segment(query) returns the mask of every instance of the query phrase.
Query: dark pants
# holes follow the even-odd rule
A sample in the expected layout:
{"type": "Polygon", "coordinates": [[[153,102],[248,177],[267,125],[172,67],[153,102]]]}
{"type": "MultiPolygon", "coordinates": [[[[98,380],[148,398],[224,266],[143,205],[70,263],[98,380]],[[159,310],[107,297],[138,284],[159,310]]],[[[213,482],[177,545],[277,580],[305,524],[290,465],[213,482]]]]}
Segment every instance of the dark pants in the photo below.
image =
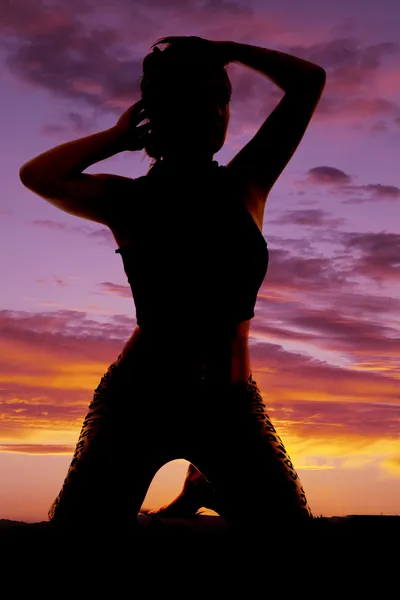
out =
{"type": "Polygon", "coordinates": [[[158,470],[168,462],[178,458],[185,459],[197,467],[212,485],[221,508],[220,514],[231,524],[253,521],[257,523],[302,522],[312,516],[301,483],[290,459],[266,412],[260,391],[251,374],[246,382],[222,384],[217,377],[165,371],[152,364],[152,369],[158,375],[150,375],[139,365],[129,371],[120,364],[121,353],[110,366],[96,389],[81,431],[74,455],[62,488],[49,511],[49,518],[54,525],[82,527],[111,522],[116,526],[135,522],[152,480],[158,470]]]}

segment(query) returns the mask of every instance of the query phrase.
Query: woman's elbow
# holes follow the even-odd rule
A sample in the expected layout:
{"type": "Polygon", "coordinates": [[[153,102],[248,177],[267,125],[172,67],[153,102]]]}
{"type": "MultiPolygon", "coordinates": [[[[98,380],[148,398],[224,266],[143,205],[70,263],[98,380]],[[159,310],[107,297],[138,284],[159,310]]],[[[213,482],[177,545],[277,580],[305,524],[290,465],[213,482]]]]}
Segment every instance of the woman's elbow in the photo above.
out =
{"type": "Polygon", "coordinates": [[[28,188],[35,184],[40,183],[40,177],[36,168],[35,172],[29,165],[29,163],[25,163],[19,170],[19,178],[23,185],[28,188]]]}

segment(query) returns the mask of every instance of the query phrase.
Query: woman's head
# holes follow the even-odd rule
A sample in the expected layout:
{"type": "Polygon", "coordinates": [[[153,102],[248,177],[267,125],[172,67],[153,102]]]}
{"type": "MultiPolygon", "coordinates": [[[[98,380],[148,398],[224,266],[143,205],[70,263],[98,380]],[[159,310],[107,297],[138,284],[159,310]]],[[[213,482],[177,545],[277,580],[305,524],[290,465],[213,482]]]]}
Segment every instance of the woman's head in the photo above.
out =
{"type": "Polygon", "coordinates": [[[142,75],[140,79],[140,89],[144,106],[151,128],[145,147],[147,155],[157,160],[169,153],[175,154],[190,153],[193,148],[198,153],[213,154],[219,151],[225,140],[229,117],[229,103],[232,91],[231,83],[225,68],[226,64],[219,59],[210,51],[198,50],[192,46],[185,47],[182,43],[178,44],[169,42],[164,50],[158,48],[159,41],[152,46],[153,51],[144,58],[142,75]]]}

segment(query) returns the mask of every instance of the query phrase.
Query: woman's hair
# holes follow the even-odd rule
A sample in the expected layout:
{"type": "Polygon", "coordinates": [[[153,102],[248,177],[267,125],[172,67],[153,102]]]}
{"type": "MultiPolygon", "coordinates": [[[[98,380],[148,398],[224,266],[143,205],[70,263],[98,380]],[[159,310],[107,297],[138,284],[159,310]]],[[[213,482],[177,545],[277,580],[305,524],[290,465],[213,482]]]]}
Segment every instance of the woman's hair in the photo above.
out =
{"type": "Polygon", "coordinates": [[[232,86],[225,67],[228,63],[217,56],[212,51],[198,50],[192,46],[185,47],[182,43],[178,44],[173,42],[163,43],[166,47],[162,51],[158,46],[162,42],[157,42],[151,46],[152,52],[146,55],[143,61],[143,70],[139,83],[143,104],[151,125],[151,129],[144,148],[147,155],[155,160],[151,163],[151,167],[163,157],[165,141],[173,138],[174,134],[173,128],[182,116],[186,108],[190,110],[191,98],[197,98],[202,89],[202,84],[212,77],[220,83],[213,92],[217,101],[223,96],[223,103],[229,103],[232,91],[232,86]]]}

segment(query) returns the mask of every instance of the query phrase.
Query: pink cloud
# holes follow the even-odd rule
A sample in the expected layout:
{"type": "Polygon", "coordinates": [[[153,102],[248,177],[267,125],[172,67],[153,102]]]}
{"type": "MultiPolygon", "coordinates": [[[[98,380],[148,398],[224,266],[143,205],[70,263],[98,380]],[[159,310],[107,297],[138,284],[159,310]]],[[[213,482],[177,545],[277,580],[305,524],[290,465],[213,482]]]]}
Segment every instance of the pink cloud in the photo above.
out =
{"type": "Polygon", "coordinates": [[[102,289],[105,293],[109,293],[118,295],[118,296],[131,298],[132,294],[131,289],[129,285],[120,285],[114,284],[110,282],[104,282],[100,284],[100,285],[102,289]]]}

